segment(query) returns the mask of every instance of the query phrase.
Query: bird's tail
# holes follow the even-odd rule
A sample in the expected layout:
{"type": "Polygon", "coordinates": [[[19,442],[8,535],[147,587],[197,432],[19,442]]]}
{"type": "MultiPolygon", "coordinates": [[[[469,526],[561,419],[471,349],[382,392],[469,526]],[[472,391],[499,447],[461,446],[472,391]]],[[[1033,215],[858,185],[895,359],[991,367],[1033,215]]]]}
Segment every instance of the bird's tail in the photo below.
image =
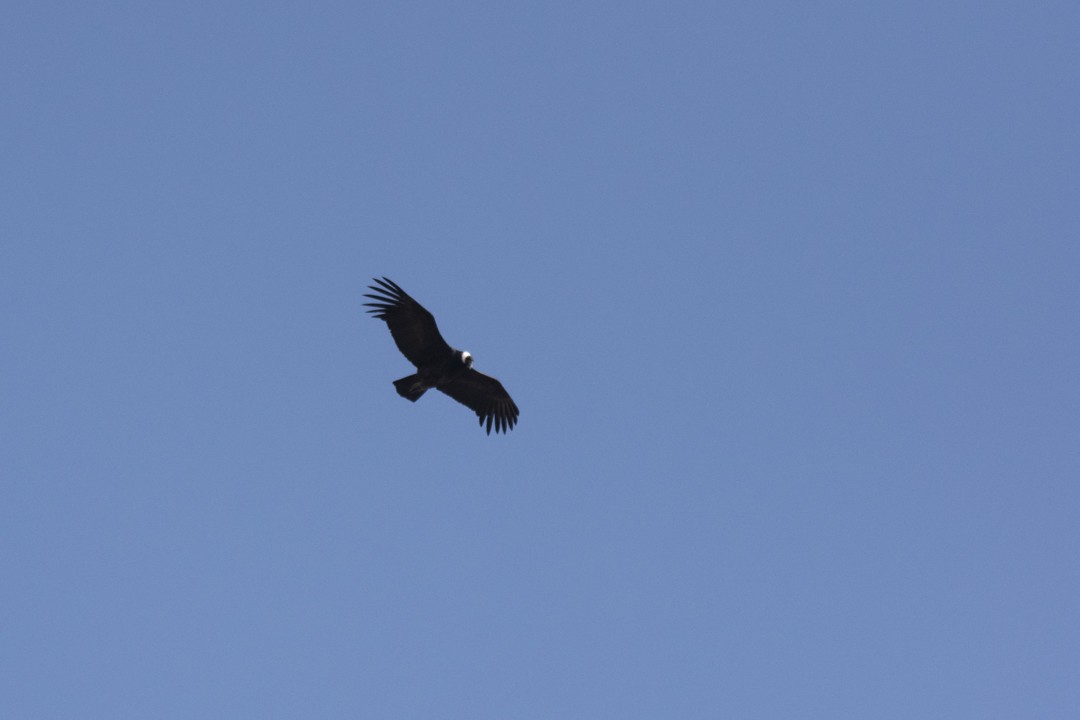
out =
{"type": "Polygon", "coordinates": [[[422,384],[418,375],[414,374],[392,382],[398,394],[415,403],[425,392],[428,388],[422,384]]]}

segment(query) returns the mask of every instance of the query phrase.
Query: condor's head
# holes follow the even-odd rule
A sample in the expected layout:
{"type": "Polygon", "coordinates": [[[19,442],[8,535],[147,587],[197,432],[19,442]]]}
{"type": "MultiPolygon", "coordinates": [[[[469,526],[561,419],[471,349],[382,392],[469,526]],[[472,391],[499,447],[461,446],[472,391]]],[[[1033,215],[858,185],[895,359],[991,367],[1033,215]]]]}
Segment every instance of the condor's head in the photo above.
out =
{"type": "Polygon", "coordinates": [[[459,351],[458,354],[460,360],[465,367],[467,369],[471,368],[473,363],[473,357],[469,352],[465,351],[459,351]]]}

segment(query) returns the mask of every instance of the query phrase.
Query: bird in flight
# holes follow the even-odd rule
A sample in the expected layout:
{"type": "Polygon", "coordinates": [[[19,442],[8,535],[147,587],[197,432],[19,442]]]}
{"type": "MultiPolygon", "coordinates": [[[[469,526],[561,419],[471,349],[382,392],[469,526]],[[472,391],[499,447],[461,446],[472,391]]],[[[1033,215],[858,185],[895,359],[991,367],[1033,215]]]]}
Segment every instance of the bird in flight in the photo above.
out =
{"type": "Polygon", "coordinates": [[[519,413],[518,407],[498,380],[472,369],[473,359],[470,353],[452,348],[441,336],[433,315],[387,277],[373,279],[376,284],[368,287],[377,294],[364,294],[375,302],[364,303],[375,318],[385,321],[399,350],[417,368],[417,372],[393,382],[397,394],[415,403],[429,388],[435,388],[474,411],[490,436],[491,430],[506,433],[516,424],[519,413]]]}

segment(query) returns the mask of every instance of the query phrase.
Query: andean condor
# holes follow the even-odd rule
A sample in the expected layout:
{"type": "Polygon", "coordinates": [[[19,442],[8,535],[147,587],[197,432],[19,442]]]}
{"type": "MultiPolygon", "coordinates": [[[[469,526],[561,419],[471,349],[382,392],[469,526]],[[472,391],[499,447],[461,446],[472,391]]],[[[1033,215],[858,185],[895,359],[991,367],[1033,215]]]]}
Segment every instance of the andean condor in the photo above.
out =
{"type": "Polygon", "coordinates": [[[374,279],[377,284],[368,287],[376,293],[363,295],[377,302],[363,303],[374,317],[385,321],[399,350],[417,368],[418,372],[393,382],[398,394],[415,403],[429,388],[436,388],[476,412],[482,427],[485,423],[488,435],[494,426],[495,432],[507,432],[516,425],[519,409],[499,381],[472,369],[473,359],[470,353],[454,349],[442,338],[432,314],[388,278],[374,279]]]}

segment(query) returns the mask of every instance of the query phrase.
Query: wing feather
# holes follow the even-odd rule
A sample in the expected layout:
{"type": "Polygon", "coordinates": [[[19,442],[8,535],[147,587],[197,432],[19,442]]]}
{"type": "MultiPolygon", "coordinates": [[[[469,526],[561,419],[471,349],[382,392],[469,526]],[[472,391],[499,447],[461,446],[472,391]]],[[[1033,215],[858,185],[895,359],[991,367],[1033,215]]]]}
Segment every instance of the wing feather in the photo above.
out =
{"type": "Polygon", "coordinates": [[[469,368],[453,381],[438,388],[442,392],[473,410],[477,414],[481,426],[485,426],[488,435],[494,427],[496,433],[506,433],[516,425],[519,409],[500,382],[493,378],[469,368]]]}
{"type": "Polygon", "coordinates": [[[432,314],[406,293],[395,283],[386,277],[373,279],[376,284],[368,287],[376,293],[363,295],[375,301],[363,304],[371,309],[367,311],[378,319],[385,321],[399,350],[413,364],[419,367],[440,359],[453,350],[441,335],[432,314]]]}

